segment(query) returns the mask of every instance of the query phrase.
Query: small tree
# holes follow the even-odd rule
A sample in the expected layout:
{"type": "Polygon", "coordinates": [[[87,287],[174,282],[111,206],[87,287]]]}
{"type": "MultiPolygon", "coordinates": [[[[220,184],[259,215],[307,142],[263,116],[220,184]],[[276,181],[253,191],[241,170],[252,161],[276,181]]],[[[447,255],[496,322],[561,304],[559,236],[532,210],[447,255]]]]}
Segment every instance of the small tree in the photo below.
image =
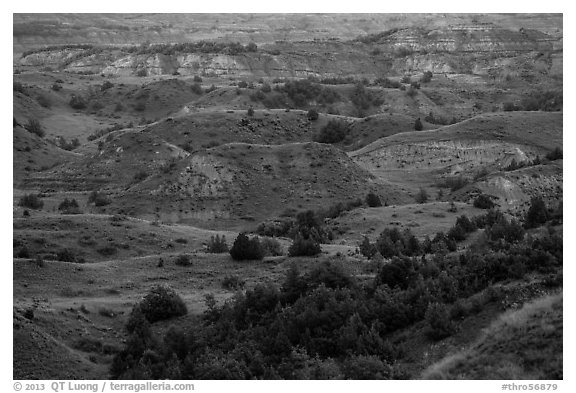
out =
{"type": "Polygon", "coordinates": [[[288,251],[289,257],[302,256],[315,256],[321,253],[321,248],[319,244],[314,240],[312,238],[304,239],[301,234],[297,234],[293,242],[288,251]]]}
{"type": "Polygon", "coordinates": [[[251,106],[247,111],[247,116],[251,117],[254,116],[254,110],[251,106]]]}
{"type": "Polygon", "coordinates": [[[422,131],[423,129],[423,125],[420,119],[421,118],[417,118],[414,125],[414,129],[417,131],[422,131]]]}
{"type": "Polygon", "coordinates": [[[536,227],[547,222],[550,217],[548,210],[544,201],[541,197],[532,197],[530,202],[530,206],[526,214],[525,219],[525,227],[530,228],[536,227]]]}
{"type": "Polygon", "coordinates": [[[142,313],[150,323],[175,317],[181,316],[187,314],[187,308],[182,299],[173,289],[165,286],[158,285],[158,286],[153,287],[140,303],[139,306],[142,313]]]}
{"type": "Polygon", "coordinates": [[[371,192],[369,193],[368,193],[365,200],[366,204],[370,207],[378,207],[382,206],[382,204],[380,198],[375,193],[371,192]]]}
{"type": "Polygon", "coordinates": [[[251,239],[244,233],[240,233],[237,238],[236,238],[232,247],[230,250],[230,254],[234,260],[260,260],[263,258],[264,254],[259,240],[256,236],[251,239]]]}
{"type": "Polygon", "coordinates": [[[371,259],[376,253],[378,251],[376,245],[371,243],[367,236],[363,236],[363,240],[359,245],[359,247],[360,253],[369,259],[371,259]]]}
{"type": "Polygon", "coordinates": [[[346,122],[339,120],[330,120],[320,131],[317,135],[313,138],[315,142],[324,143],[329,143],[331,144],[341,142],[346,137],[349,132],[349,126],[346,122]]]}

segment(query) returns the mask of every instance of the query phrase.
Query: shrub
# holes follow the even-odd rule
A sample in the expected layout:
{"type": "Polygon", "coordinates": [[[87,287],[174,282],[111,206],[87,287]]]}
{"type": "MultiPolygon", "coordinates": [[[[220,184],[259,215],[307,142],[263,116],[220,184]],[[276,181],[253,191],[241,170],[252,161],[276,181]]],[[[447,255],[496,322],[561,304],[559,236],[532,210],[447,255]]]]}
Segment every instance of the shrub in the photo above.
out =
{"type": "Polygon", "coordinates": [[[371,192],[369,193],[368,193],[365,200],[366,204],[370,207],[378,207],[382,206],[382,203],[379,197],[375,193],[371,192]]]}
{"type": "Polygon", "coordinates": [[[23,84],[19,82],[13,82],[13,90],[14,92],[18,92],[24,94],[25,94],[25,90],[23,84]]]}
{"type": "Polygon", "coordinates": [[[147,70],[143,68],[139,69],[138,69],[135,74],[139,77],[143,77],[147,76],[147,70]]]}
{"type": "Polygon", "coordinates": [[[24,246],[20,248],[20,249],[16,254],[16,258],[30,258],[30,253],[27,247],[25,246],[24,246]]]}
{"type": "Polygon", "coordinates": [[[58,208],[58,210],[62,212],[64,214],[80,214],[81,212],[78,204],[76,200],[75,199],[71,199],[65,198],[66,199],[62,202],[61,202],[58,208]]]}
{"type": "Polygon", "coordinates": [[[490,209],[494,207],[495,205],[491,198],[488,195],[484,194],[479,194],[475,199],[473,203],[473,206],[477,208],[484,209],[490,209]]]}
{"type": "Polygon", "coordinates": [[[88,106],[84,98],[80,96],[72,95],[72,96],[69,102],[70,107],[71,107],[78,110],[84,109],[88,106]]]}
{"type": "Polygon", "coordinates": [[[28,194],[21,197],[18,204],[19,206],[37,210],[42,208],[44,204],[42,200],[36,195],[32,194],[28,194]]]}
{"type": "Polygon", "coordinates": [[[139,304],[139,308],[142,313],[149,322],[153,323],[157,321],[169,319],[187,314],[187,308],[180,296],[171,288],[159,285],[152,288],[139,304]]]}
{"type": "Polygon", "coordinates": [[[35,119],[29,119],[27,124],[25,127],[28,131],[42,138],[45,136],[45,132],[39,120],[35,119]]]}
{"type": "Polygon", "coordinates": [[[192,262],[190,256],[186,254],[182,254],[178,256],[175,261],[175,264],[179,266],[191,266],[192,264],[192,262]]]}
{"type": "Polygon", "coordinates": [[[115,85],[109,81],[105,81],[101,86],[101,91],[104,91],[109,89],[113,87],[115,85]]]}
{"type": "Polygon", "coordinates": [[[197,83],[201,83],[203,81],[201,77],[197,75],[196,74],[193,78],[193,81],[197,83]]]}
{"type": "Polygon", "coordinates": [[[36,100],[42,107],[46,108],[50,108],[52,103],[51,103],[50,99],[46,96],[41,94],[36,97],[36,100]]]}
{"type": "Polygon", "coordinates": [[[432,73],[431,71],[425,71],[421,79],[421,82],[424,83],[429,83],[432,79],[433,74],[432,73]]]}
{"type": "Polygon", "coordinates": [[[413,86],[411,85],[405,94],[411,98],[414,98],[418,93],[417,89],[413,86]]]}
{"type": "Polygon", "coordinates": [[[521,109],[520,107],[515,104],[511,102],[504,102],[502,105],[503,112],[504,111],[517,111],[521,109]]]}
{"type": "Polygon", "coordinates": [[[307,116],[308,120],[313,121],[317,120],[319,116],[318,112],[314,109],[310,109],[307,114],[307,116]]]}
{"type": "Polygon", "coordinates": [[[116,254],[117,252],[117,248],[113,246],[109,245],[110,246],[105,246],[98,249],[97,252],[102,255],[108,257],[116,254]]]}
{"type": "Polygon", "coordinates": [[[526,214],[525,219],[525,227],[530,228],[536,227],[547,222],[550,216],[545,203],[541,197],[532,197],[530,202],[530,206],[526,214]]]}
{"type": "Polygon", "coordinates": [[[192,92],[198,95],[202,95],[204,91],[203,90],[200,84],[201,83],[194,83],[193,85],[192,83],[191,90],[192,92]]]}
{"type": "Polygon", "coordinates": [[[314,138],[315,142],[332,144],[340,142],[346,137],[349,131],[349,127],[347,123],[343,121],[333,119],[328,122],[320,131],[314,138]]]}
{"type": "Polygon", "coordinates": [[[455,327],[450,318],[449,310],[445,304],[437,303],[433,303],[428,306],[425,317],[425,318],[428,325],[427,334],[432,340],[438,340],[451,336],[455,331],[455,327]]]}
{"type": "Polygon", "coordinates": [[[235,240],[230,252],[231,257],[235,260],[260,260],[264,257],[264,253],[259,240],[256,236],[250,239],[246,234],[240,233],[235,240]]]}
{"type": "Polygon", "coordinates": [[[282,247],[279,242],[275,239],[266,237],[261,240],[261,245],[265,256],[279,256],[283,255],[283,252],[282,247]]]}
{"type": "Polygon", "coordinates": [[[111,203],[111,200],[103,193],[97,191],[93,191],[89,196],[88,201],[89,203],[93,203],[98,207],[105,206],[111,203]]]}
{"type": "Polygon", "coordinates": [[[58,252],[56,256],[57,260],[65,262],[74,262],[76,261],[76,257],[72,250],[68,249],[63,249],[59,251],[58,252]]]}
{"type": "Polygon", "coordinates": [[[218,234],[215,237],[211,236],[210,240],[207,245],[207,252],[212,253],[225,253],[229,251],[224,234],[221,238],[218,234]]]}
{"type": "Polygon", "coordinates": [[[75,149],[80,146],[80,142],[77,137],[71,140],[73,141],[68,142],[64,137],[60,136],[59,135],[57,143],[59,147],[64,150],[70,151],[75,149]]]}
{"type": "Polygon", "coordinates": [[[222,281],[222,286],[224,289],[233,290],[241,289],[245,286],[245,281],[234,275],[226,275],[222,281]]]}
{"type": "Polygon", "coordinates": [[[238,87],[241,88],[246,88],[248,87],[248,83],[245,81],[241,81],[238,83],[238,87]]]}
{"type": "Polygon", "coordinates": [[[134,111],[135,110],[139,112],[143,112],[146,108],[146,106],[145,102],[141,101],[138,101],[134,107],[134,111]]]}
{"type": "Polygon", "coordinates": [[[369,356],[361,355],[356,355],[346,358],[342,366],[342,370],[346,379],[359,380],[387,380],[392,378],[393,370],[391,366],[374,355],[369,356]]]}
{"type": "Polygon", "coordinates": [[[417,118],[414,125],[414,129],[417,131],[419,131],[423,130],[423,125],[420,119],[421,118],[417,118]]]}
{"type": "Polygon", "coordinates": [[[205,93],[207,93],[207,94],[218,89],[217,88],[213,83],[209,88],[205,89],[205,93]]]}
{"type": "Polygon", "coordinates": [[[556,160],[564,158],[563,157],[563,153],[561,148],[557,147],[552,151],[550,152],[545,156],[548,160],[552,161],[556,160]]]}
{"type": "Polygon", "coordinates": [[[407,289],[416,278],[417,276],[414,263],[409,257],[393,257],[390,263],[387,263],[381,266],[376,276],[375,281],[376,286],[385,285],[393,289],[393,288],[397,287],[401,289],[407,289]]]}
{"type": "Polygon", "coordinates": [[[316,241],[311,238],[304,239],[299,233],[295,238],[292,244],[288,250],[288,254],[290,257],[301,256],[315,256],[321,253],[321,249],[320,245],[316,241]]]}
{"type": "Polygon", "coordinates": [[[428,195],[425,189],[424,188],[420,188],[419,192],[417,193],[415,197],[415,201],[420,204],[426,203],[428,200],[428,195]]]}
{"type": "Polygon", "coordinates": [[[261,88],[260,91],[264,93],[270,93],[271,91],[271,87],[268,83],[264,83],[261,88]]]}
{"type": "Polygon", "coordinates": [[[254,110],[251,106],[247,111],[247,116],[251,117],[254,116],[254,110]]]}

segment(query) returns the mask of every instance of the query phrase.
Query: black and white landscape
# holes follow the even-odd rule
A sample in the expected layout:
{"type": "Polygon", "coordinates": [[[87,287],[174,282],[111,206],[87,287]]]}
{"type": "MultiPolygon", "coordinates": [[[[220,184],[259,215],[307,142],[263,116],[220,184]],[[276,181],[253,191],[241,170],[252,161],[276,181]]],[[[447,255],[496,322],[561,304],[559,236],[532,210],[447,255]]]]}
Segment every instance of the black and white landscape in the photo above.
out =
{"type": "Polygon", "coordinates": [[[563,380],[563,14],[13,14],[13,379],[504,379],[563,380]]]}

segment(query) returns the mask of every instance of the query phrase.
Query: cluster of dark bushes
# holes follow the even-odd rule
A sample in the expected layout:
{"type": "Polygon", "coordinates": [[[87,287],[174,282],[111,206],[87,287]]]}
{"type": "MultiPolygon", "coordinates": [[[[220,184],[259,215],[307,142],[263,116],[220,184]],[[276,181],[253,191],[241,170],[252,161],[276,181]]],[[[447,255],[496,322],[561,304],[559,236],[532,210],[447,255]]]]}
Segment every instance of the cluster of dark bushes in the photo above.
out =
{"type": "Polygon", "coordinates": [[[370,207],[374,207],[383,206],[379,196],[370,191],[365,198],[365,203],[360,199],[350,200],[346,202],[338,202],[323,209],[316,211],[309,210],[303,212],[297,213],[295,217],[282,217],[276,220],[263,222],[257,228],[256,232],[261,236],[280,237],[289,237],[293,239],[300,230],[309,231],[314,227],[316,232],[324,234],[318,238],[322,242],[327,242],[333,239],[333,235],[330,230],[325,227],[324,220],[337,218],[345,212],[364,206],[364,204],[370,207]]]}
{"type": "Polygon", "coordinates": [[[264,256],[264,251],[259,239],[257,236],[250,238],[244,233],[240,233],[235,240],[233,245],[229,252],[233,259],[238,261],[249,260],[261,260],[264,256]]]}
{"type": "Polygon", "coordinates": [[[380,86],[386,88],[394,88],[399,89],[402,85],[401,83],[397,81],[393,81],[388,78],[384,77],[385,78],[377,78],[373,81],[374,85],[380,86]]]}
{"type": "Polygon", "coordinates": [[[251,52],[257,52],[257,45],[253,43],[243,45],[237,42],[223,42],[201,41],[191,42],[171,44],[143,44],[138,46],[124,47],[121,48],[124,52],[140,54],[157,54],[172,55],[180,53],[218,53],[232,55],[251,52]]]}
{"type": "Polygon", "coordinates": [[[350,98],[355,107],[361,112],[367,110],[372,106],[376,107],[382,105],[384,101],[374,93],[366,89],[363,83],[357,83],[354,88],[351,94],[350,98]]]}
{"type": "Polygon", "coordinates": [[[562,91],[535,91],[523,97],[518,105],[512,102],[503,102],[502,107],[503,111],[563,111],[563,95],[562,91]]]}
{"type": "Polygon", "coordinates": [[[329,77],[318,79],[317,78],[311,79],[322,84],[333,85],[351,84],[356,83],[356,82],[355,78],[351,76],[346,76],[348,77],[329,77]]]}
{"type": "Polygon", "coordinates": [[[470,183],[469,179],[461,175],[457,175],[459,176],[454,176],[448,177],[436,183],[436,186],[440,188],[449,188],[453,192],[458,190],[464,187],[470,183]]]}
{"type": "Polygon", "coordinates": [[[501,211],[490,208],[485,214],[476,216],[471,219],[464,215],[458,217],[454,225],[445,233],[440,231],[431,239],[428,235],[420,242],[408,228],[401,232],[398,228],[386,228],[380,234],[375,243],[371,243],[369,239],[365,236],[359,246],[360,253],[370,259],[378,253],[385,258],[402,257],[414,257],[419,255],[434,254],[441,252],[452,252],[457,250],[457,243],[465,240],[469,234],[479,229],[485,229],[484,236],[486,241],[493,249],[497,249],[521,242],[525,236],[525,228],[533,228],[544,224],[551,219],[552,215],[541,197],[533,197],[524,219],[524,225],[514,219],[508,219],[501,211]]]}
{"type": "Polygon", "coordinates": [[[19,198],[18,206],[24,207],[37,210],[42,209],[43,205],[44,207],[44,203],[37,194],[27,194],[19,198]]]}
{"type": "Polygon", "coordinates": [[[225,253],[229,251],[224,234],[221,238],[218,234],[215,236],[211,236],[211,237],[207,245],[207,251],[210,253],[225,253]]]}
{"type": "Polygon", "coordinates": [[[32,49],[33,50],[24,51],[22,54],[22,58],[29,56],[29,55],[43,52],[47,52],[59,50],[92,50],[96,48],[92,45],[88,44],[68,44],[64,45],[58,45],[32,49]]]}
{"type": "Polygon", "coordinates": [[[287,81],[283,86],[277,85],[274,90],[285,93],[292,102],[294,106],[299,108],[306,107],[310,101],[315,101],[318,105],[330,104],[341,101],[342,97],[334,90],[313,82],[307,79],[302,79],[300,80],[287,81]]]}
{"type": "MultiPolygon", "coordinates": [[[[207,297],[207,309],[201,321],[185,329],[171,328],[160,340],[153,335],[145,318],[131,318],[129,329],[132,333],[124,349],[116,355],[111,368],[112,378],[163,379],[167,378],[188,379],[331,379],[338,378],[361,379],[408,378],[395,364],[405,356],[404,343],[411,337],[396,335],[393,343],[391,334],[423,321],[419,328],[431,340],[438,340],[457,332],[461,316],[478,312],[489,302],[501,303],[503,293],[491,288],[493,284],[521,278],[530,273],[555,274],[562,266],[562,236],[550,231],[539,239],[530,238],[503,248],[477,253],[471,251],[458,255],[439,254],[426,258],[400,256],[381,266],[373,282],[361,284],[347,272],[343,265],[332,261],[321,263],[304,275],[294,265],[288,270],[282,285],[261,284],[237,294],[230,300],[218,306],[212,296],[207,297]],[[477,299],[474,306],[470,299],[477,299]]],[[[558,280],[550,284],[560,285],[558,280]]]]}

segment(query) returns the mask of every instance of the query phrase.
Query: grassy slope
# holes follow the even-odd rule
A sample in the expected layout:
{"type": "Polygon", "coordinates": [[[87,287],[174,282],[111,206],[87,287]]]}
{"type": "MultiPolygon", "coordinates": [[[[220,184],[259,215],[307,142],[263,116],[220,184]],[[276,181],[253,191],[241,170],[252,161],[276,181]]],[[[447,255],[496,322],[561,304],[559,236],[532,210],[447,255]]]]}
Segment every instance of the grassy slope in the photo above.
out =
{"type": "Polygon", "coordinates": [[[427,369],[421,376],[426,379],[562,379],[563,349],[563,294],[542,298],[524,306],[521,310],[509,312],[501,317],[488,328],[481,339],[469,348],[457,354],[450,356],[427,369]]]}

